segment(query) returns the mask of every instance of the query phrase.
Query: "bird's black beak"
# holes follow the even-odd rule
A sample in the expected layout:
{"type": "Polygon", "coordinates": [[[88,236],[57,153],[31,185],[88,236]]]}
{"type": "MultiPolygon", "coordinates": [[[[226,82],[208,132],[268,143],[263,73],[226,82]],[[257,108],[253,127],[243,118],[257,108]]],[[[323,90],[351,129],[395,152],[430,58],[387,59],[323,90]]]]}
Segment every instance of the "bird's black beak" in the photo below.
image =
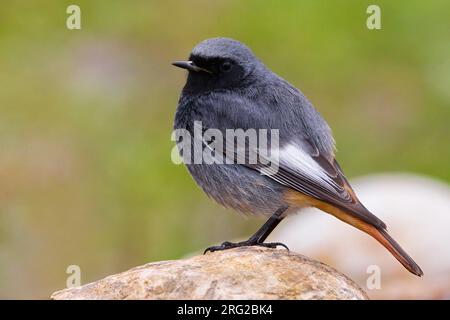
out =
{"type": "Polygon", "coordinates": [[[171,64],[173,65],[180,68],[186,69],[190,71],[201,72],[205,72],[210,73],[212,72],[208,70],[197,66],[191,61],[176,61],[171,64]]]}

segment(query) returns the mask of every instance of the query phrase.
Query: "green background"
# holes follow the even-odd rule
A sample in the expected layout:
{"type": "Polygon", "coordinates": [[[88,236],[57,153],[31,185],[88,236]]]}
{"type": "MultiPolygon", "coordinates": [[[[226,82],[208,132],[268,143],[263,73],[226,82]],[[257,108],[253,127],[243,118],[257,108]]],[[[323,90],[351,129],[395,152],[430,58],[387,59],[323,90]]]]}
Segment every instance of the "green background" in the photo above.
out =
{"type": "Polygon", "coordinates": [[[446,1],[126,1],[90,1],[7,1],[0,10],[0,298],[47,298],[53,291],[66,287],[66,267],[75,264],[81,267],[82,284],[150,261],[177,258],[220,241],[249,235],[262,221],[242,218],[221,208],[201,193],[183,166],[175,166],[169,159],[173,144],[170,140],[173,116],[186,73],[170,66],[171,61],[186,58],[194,45],[205,38],[227,36],[243,41],[274,71],[301,89],[319,110],[333,129],[338,147],[337,157],[349,177],[388,171],[417,172],[450,182],[449,122],[450,118],[450,2],[446,1]],[[77,3],[81,8],[82,30],[66,29],[66,6],[77,3]],[[366,8],[370,3],[381,6],[382,30],[368,30],[366,8]]]}

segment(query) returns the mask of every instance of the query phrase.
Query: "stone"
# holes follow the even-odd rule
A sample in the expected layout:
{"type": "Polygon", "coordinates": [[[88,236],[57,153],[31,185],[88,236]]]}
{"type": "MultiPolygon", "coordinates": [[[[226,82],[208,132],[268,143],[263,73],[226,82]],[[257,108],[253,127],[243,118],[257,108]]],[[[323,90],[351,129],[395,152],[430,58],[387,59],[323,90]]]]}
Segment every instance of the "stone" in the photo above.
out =
{"type": "Polygon", "coordinates": [[[70,288],[55,292],[50,298],[55,300],[76,299],[221,299],[297,299],[301,300],[322,299],[363,300],[367,299],[366,293],[351,280],[344,275],[329,266],[296,253],[281,249],[271,249],[260,247],[242,247],[222,251],[218,251],[185,259],[149,263],[118,274],[112,275],[98,281],[75,288],[70,288]]]}

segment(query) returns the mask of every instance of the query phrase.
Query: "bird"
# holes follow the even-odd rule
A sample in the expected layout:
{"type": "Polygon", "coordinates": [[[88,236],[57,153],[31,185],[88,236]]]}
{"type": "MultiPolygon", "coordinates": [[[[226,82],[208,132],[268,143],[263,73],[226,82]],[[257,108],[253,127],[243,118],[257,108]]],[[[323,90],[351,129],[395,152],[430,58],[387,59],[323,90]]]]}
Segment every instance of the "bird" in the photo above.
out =
{"type": "MultiPolygon", "coordinates": [[[[180,95],[173,125],[174,130],[182,130],[195,135],[195,123],[201,123],[202,132],[213,129],[223,133],[230,129],[278,130],[277,156],[276,169],[270,170],[261,160],[254,163],[239,162],[213,163],[185,161],[186,166],[193,179],[208,196],[223,206],[249,215],[269,218],[248,240],[240,242],[225,241],[221,245],[208,247],[204,253],[245,246],[260,246],[274,248],[285,245],[281,243],[266,243],[266,238],[285,217],[307,207],[315,207],[370,235],[382,245],[412,274],[422,276],[423,272],[417,264],[388,233],[386,224],[367,209],[358,198],[344,174],[335,157],[335,141],[329,126],[312,104],[301,91],[273,72],[245,44],[230,38],[219,37],[203,40],[193,48],[187,60],[172,62],[174,66],[187,70],[187,79],[180,95]]],[[[201,136],[201,148],[207,148],[211,141],[201,136]]],[[[214,156],[229,151],[226,146],[215,150],[214,156]]],[[[261,155],[261,150],[253,148],[245,158],[252,152],[261,155]]],[[[190,141],[191,146],[195,145],[196,138],[190,141]]]]}

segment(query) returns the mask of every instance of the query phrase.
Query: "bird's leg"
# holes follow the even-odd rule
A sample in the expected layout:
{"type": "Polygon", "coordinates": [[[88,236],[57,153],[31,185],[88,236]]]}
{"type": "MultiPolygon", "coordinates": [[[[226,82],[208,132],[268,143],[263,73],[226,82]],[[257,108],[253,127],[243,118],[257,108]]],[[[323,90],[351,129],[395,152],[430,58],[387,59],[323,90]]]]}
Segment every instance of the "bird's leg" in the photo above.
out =
{"type": "Polygon", "coordinates": [[[207,248],[204,252],[205,253],[209,251],[211,252],[245,246],[259,246],[271,248],[275,248],[279,246],[285,247],[288,251],[290,249],[282,243],[277,242],[271,243],[263,243],[269,235],[275,228],[284,218],[282,215],[288,207],[285,206],[278,209],[264,224],[255,234],[245,241],[234,243],[226,241],[219,246],[212,246],[207,248]]]}

